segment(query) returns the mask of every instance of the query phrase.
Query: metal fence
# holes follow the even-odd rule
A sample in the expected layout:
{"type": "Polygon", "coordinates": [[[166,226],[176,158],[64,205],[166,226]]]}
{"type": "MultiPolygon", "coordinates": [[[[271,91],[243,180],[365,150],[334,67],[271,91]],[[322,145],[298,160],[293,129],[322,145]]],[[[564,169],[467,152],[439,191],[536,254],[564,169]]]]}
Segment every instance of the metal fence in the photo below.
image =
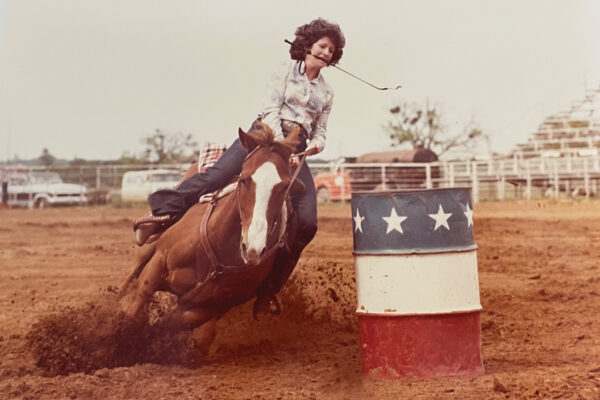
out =
{"type": "Polygon", "coordinates": [[[558,199],[564,197],[585,197],[598,196],[600,173],[600,161],[598,156],[590,157],[539,158],[525,159],[496,159],[472,161],[443,161],[432,163],[355,164],[351,163],[333,164],[326,166],[311,166],[315,177],[331,174],[341,177],[338,182],[344,181],[344,192],[356,191],[416,189],[421,188],[472,187],[473,201],[491,200],[551,198],[558,199]]]}
{"type": "MultiPolygon", "coordinates": [[[[473,161],[443,161],[432,163],[372,163],[366,164],[333,162],[328,164],[309,164],[318,186],[322,177],[331,181],[340,191],[340,200],[349,200],[351,191],[394,190],[423,188],[472,187],[473,198],[475,202],[485,200],[501,200],[515,198],[531,199],[548,197],[556,199],[564,197],[580,196],[585,197],[598,196],[600,173],[600,161],[598,156],[586,157],[540,158],[524,159],[497,159],[473,161]]],[[[190,164],[176,164],[174,165],[101,165],[34,167],[20,167],[21,171],[37,171],[44,170],[58,172],[64,182],[85,185],[90,193],[109,193],[113,199],[119,196],[123,174],[128,171],[167,168],[179,169],[183,173],[190,164]]]]}

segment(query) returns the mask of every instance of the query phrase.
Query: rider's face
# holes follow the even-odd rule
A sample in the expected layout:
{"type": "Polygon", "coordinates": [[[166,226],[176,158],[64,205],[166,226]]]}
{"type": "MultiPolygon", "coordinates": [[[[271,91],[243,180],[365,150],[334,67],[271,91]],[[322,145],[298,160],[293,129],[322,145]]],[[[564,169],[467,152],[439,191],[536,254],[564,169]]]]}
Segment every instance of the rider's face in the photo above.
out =
{"type": "Polygon", "coordinates": [[[335,48],[335,44],[329,37],[325,36],[315,42],[308,51],[312,55],[319,58],[312,57],[309,55],[306,56],[305,61],[307,64],[310,63],[316,67],[320,69],[327,66],[331,62],[335,48]]]}

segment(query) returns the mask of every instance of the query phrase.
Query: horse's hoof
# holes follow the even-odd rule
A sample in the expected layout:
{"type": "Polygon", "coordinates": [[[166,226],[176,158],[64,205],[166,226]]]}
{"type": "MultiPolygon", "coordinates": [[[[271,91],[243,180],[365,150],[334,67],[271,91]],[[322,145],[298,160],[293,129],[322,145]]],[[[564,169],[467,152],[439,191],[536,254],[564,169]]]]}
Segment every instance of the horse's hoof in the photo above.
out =
{"type": "Polygon", "coordinates": [[[253,315],[254,319],[258,321],[258,315],[262,313],[269,313],[273,315],[277,315],[281,314],[282,308],[281,303],[277,295],[273,293],[263,297],[257,298],[253,306],[253,315]]]}
{"type": "Polygon", "coordinates": [[[269,312],[274,315],[278,315],[281,314],[282,308],[281,303],[277,295],[273,293],[273,297],[269,299],[268,305],[269,307],[269,312]]]}

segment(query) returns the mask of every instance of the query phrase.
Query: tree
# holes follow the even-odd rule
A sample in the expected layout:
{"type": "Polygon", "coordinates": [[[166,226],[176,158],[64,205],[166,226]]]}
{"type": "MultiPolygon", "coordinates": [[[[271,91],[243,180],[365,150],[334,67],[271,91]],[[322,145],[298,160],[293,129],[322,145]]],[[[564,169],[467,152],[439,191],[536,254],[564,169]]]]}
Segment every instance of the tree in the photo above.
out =
{"type": "Polygon", "coordinates": [[[116,159],[116,163],[121,164],[140,164],[144,163],[144,160],[140,159],[141,158],[127,151],[124,151],[121,156],[117,161],[116,159]]]}
{"type": "Polygon", "coordinates": [[[48,167],[55,163],[56,158],[52,155],[49,152],[47,148],[43,148],[42,154],[39,158],[40,162],[45,166],[48,167]]]}
{"type": "Polygon", "coordinates": [[[142,139],[142,141],[146,148],[143,154],[143,160],[146,162],[159,163],[174,163],[191,162],[195,161],[196,155],[197,144],[193,139],[191,134],[176,133],[174,134],[167,134],[156,128],[154,133],[149,135],[142,139]]]}
{"type": "Polygon", "coordinates": [[[428,103],[424,106],[413,104],[404,103],[389,110],[392,115],[392,119],[385,128],[389,132],[392,146],[397,146],[408,142],[412,144],[413,148],[422,147],[430,150],[434,152],[439,156],[451,149],[461,148],[469,149],[476,145],[478,141],[483,135],[482,131],[475,122],[470,122],[464,126],[461,132],[451,136],[447,135],[443,123],[441,114],[437,107],[432,107],[428,103]]]}

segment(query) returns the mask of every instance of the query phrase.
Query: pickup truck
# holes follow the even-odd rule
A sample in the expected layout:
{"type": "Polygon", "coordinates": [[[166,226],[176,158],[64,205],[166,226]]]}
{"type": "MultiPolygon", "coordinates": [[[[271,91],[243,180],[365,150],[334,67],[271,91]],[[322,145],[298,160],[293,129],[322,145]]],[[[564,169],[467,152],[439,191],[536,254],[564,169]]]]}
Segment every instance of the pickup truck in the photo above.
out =
{"type": "Polygon", "coordinates": [[[5,200],[8,207],[15,207],[44,208],[57,205],[83,205],[87,204],[86,189],[84,185],[64,183],[58,173],[46,171],[33,171],[31,172],[18,172],[6,175],[0,179],[3,183],[0,187],[0,198],[5,200]],[[6,187],[6,193],[2,192],[6,187]]]}
{"type": "Polygon", "coordinates": [[[122,179],[121,194],[121,200],[127,202],[142,202],[147,200],[148,195],[159,189],[171,189],[180,183],[183,172],[177,169],[152,169],[154,170],[133,171],[129,171],[124,174],[122,179]]]}

